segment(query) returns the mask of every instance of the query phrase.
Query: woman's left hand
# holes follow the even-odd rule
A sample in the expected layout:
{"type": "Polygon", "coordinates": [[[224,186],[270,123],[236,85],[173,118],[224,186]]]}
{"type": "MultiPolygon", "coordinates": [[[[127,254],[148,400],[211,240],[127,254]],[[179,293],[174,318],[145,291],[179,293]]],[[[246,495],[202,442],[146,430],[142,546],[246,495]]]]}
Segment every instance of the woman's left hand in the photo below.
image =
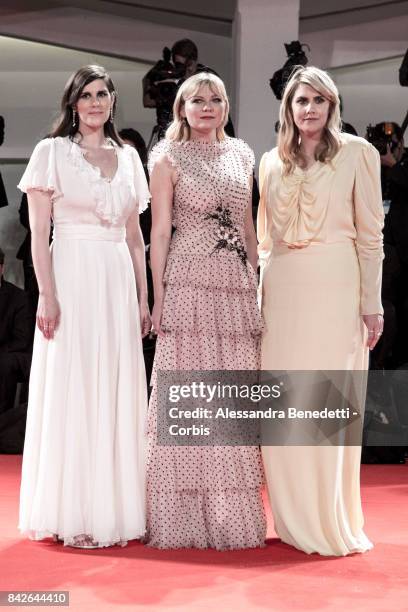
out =
{"type": "Polygon", "coordinates": [[[146,302],[139,305],[140,317],[140,323],[142,338],[143,338],[149,334],[151,327],[151,321],[149,308],[146,302]]]}
{"type": "Polygon", "coordinates": [[[370,350],[373,350],[382,335],[384,322],[382,314],[373,314],[371,315],[363,315],[363,320],[368,330],[368,334],[367,345],[370,350]]]}

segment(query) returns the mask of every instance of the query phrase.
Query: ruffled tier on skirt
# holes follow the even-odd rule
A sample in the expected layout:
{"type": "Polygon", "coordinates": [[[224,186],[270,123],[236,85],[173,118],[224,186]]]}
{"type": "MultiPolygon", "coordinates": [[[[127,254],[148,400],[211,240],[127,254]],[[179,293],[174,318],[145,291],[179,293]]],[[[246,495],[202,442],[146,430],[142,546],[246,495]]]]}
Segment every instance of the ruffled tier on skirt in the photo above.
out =
{"type": "MultiPolygon", "coordinates": [[[[157,398],[156,377],[154,372],[152,380],[153,388],[149,409],[149,438],[147,504],[147,543],[157,548],[208,547],[224,550],[258,547],[263,546],[266,534],[266,522],[261,493],[264,478],[259,447],[181,447],[161,446],[157,445],[157,398]]],[[[158,338],[156,349],[155,370],[232,370],[258,369],[260,364],[260,343],[262,324],[256,301],[256,275],[250,266],[232,258],[194,256],[194,258],[170,258],[165,275],[166,289],[162,322],[166,330],[165,337],[158,338]]]]}
{"type": "MultiPolygon", "coordinates": [[[[201,335],[217,335],[221,338],[236,336],[247,338],[260,335],[263,327],[260,313],[255,299],[257,282],[255,272],[249,264],[245,266],[236,257],[230,258],[215,256],[198,257],[197,261],[185,257],[173,256],[168,263],[164,280],[166,288],[162,319],[162,324],[166,331],[177,333],[189,333],[197,337],[201,335]]],[[[213,370],[219,359],[211,362],[213,370]]],[[[240,369],[232,364],[228,369],[240,369]]],[[[225,369],[229,365],[223,361],[225,369]]]]}

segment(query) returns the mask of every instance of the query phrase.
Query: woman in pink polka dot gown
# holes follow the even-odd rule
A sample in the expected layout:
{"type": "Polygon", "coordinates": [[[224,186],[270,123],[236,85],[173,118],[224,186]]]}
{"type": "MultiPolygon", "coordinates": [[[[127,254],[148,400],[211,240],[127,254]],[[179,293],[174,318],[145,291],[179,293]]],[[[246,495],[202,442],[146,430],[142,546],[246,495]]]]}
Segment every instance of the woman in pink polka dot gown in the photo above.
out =
{"type": "MultiPolygon", "coordinates": [[[[200,73],[187,80],[180,88],[174,106],[174,120],[164,139],[153,149],[150,160],[153,224],[151,253],[155,298],[152,320],[158,335],[154,370],[242,370],[259,368],[261,320],[256,301],[256,242],[251,213],[251,184],[254,161],[253,152],[243,141],[226,137],[223,129],[228,115],[228,102],[222,81],[211,73],[200,73]],[[177,229],[171,238],[171,225],[177,229]]],[[[261,493],[263,474],[258,447],[213,447],[161,446],[157,444],[157,393],[155,374],[149,412],[149,446],[147,504],[147,543],[158,548],[211,547],[222,550],[264,546],[266,525],[261,493]]]]}

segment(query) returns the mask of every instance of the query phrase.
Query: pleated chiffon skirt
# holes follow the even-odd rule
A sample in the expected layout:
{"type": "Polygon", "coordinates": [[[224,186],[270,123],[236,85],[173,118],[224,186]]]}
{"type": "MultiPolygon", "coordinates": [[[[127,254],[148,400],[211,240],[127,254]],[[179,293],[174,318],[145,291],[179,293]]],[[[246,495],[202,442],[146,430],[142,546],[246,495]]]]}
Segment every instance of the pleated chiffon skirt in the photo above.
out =
{"type": "MultiPolygon", "coordinates": [[[[350,242],[325,245],[311,245],[304,249],[275,248],[264,272],[262,291],[262,309],[266,328],[262,342],[262,370],[365,370],[368,364],[368,350],[365,345],[366,334],[360,314],[360,271],[354,244],[350,242]]],[[[360,495],[360,446],[264,446],[262,452],[276,532],[283,541],[305,552],[339,556],[369,550],[373,546],[363,531],[363,517],[360,495]]]]}
{"type": "Polygon", "coordinates": [[[77,535],[88,534],[102,547],[140,537],[145,533],[145,472],[146,450],[145,440],[147,400],[138,306],[133,267],[123,228],[110,228],[77,225],[56,228],[56,237],[52,246],[52,263],[57,295],[61,310],[61,322],[54,339],[48,342],[36,329],[30,384],[28,414],[22,476],[19,529],[35,540],[56,534],[68,545],[77,535]]]}

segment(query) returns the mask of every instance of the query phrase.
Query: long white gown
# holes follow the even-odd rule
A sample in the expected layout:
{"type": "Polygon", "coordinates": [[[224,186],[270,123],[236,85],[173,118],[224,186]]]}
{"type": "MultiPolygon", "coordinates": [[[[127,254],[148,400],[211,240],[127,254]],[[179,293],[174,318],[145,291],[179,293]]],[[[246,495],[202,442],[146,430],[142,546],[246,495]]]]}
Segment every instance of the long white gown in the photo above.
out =
{"type": "Polygon", "coordinates": [[[102,547],[140,537],[145,533],[145,423],[147,408],[146,385],[135,278],[131,257],[125,238],[127,219],[135,208],[144,209],[150,197],[143,169],[136,151],[128,146],[120,147],[114,144],[118,162],[117,172],[111,181],[102,177],[99,170],[86,161],[79,146],[67,138],[44,139],[37,145],[19,185],[24,193],[33,189],[50,192],[53,206],[54,237],[51,249],[52,265],[57,297],[61,310],[61,322],[54,339],[49,341],[36,329],[30,384],[28,412],[22,474],[19,529],[34,540],[56,534],[68,545],[76,535],[88,534],[102,547]]]}

